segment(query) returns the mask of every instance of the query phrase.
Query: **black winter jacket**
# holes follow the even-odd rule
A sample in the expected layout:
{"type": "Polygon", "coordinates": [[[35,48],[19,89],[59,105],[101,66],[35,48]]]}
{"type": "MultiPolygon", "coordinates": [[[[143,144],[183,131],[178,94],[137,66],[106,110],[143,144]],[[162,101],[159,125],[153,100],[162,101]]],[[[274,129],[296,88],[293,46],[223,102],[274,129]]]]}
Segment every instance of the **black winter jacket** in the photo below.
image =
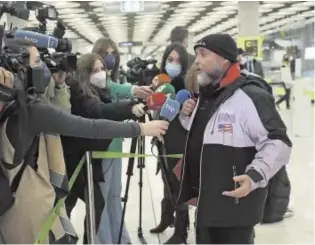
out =
{"type": "MultiPolygon", "coordinates": [[[[186,147],[181,180],[181,188],[177,204],[180,204],[198,196],[197,215],[197,226],[214,227],[224,227],[253,226],[262,220],[267,191],[267,185],[270,178],[283,166],[288,163],[291,150],[291,142],[287,135],[285,126],[276,110],[272,96],[263,89],[260,83],[246,83],[245,79],[241,77],[236,81],[219,91],[214,102],[203,104],[208,113],[202,113],[208,121],[203,127],[204,132],[200,152],[200,175],[193,178],[199,178],[200,187],[197,191],[191,183],[192,179],[188,170],[190,165],[198,168],[198,160],[194,161],[189,157],[190,151],[186,147]],[[223,191],[235,189],[233,179],[235,169],[236,175],[247,174],[253,181],[252,185],[255,189],[247,196],[240,199],[237,205],[234,199],[222,195],[223,191]]],[[[190,118],[181,118],[182,125],[190,130],[187,140],[189,146],[189,138],[194,134],[192,130],[200,125],[194,119],[195,114],[200,104],[190,118]]]]}

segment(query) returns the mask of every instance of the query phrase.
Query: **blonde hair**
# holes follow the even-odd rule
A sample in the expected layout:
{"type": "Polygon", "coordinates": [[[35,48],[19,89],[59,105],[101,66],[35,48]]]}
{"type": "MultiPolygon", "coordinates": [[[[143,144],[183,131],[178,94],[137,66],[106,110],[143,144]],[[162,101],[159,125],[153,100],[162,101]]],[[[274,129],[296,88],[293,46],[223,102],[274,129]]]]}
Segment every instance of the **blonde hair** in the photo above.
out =
{"type": "Polygon", "coordinates": [[[197,93],[199,89],[198,88],[197,77],[198,69],[197,71],[197,66],[193,63],[189,69],[186,75],[185,80],[186,88],[189,92],[193,93],[197,93]]]}

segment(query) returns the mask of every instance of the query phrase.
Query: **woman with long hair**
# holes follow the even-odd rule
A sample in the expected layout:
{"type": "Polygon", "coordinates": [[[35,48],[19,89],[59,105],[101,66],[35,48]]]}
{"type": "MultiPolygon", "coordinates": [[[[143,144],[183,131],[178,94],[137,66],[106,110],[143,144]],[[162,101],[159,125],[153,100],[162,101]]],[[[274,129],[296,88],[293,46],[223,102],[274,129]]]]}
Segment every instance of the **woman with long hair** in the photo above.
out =
{"type": "MultiPolygon", "coordinates": [[[[122,214],[121,196],[122,186],[121,180],[122,170],[122,159],[114,158],[116,159],[103,159],[102,163],[104,179],[106,180],[106,183],[99,182],[106,202],[105,208],[102,214],[101,222],[99,232],[99,238],[101,243],[108,244],[113,244],[118,243],[120,226],[122,214]]],[[[120,63],[120,55],[117,47],[113,40],[106,38],[101,38],[95,42],[92,52],[102,56],[105,62],[107,77],[106,82],[110,92],[110,96],[113,101],[118,101],[122,99],[130,99],[134,97],[138,97],[144,99],[152,93],[151,89],[147,86],[133,86],[126,84],[121,84],[117,83],[120,63]]],[[[123,139],[114,139],[109,148],[108,151],[115,152],[122,152],[122,145],[123,139]]],[[[122,234],[121,243],[125,244],[132,243],[126,227],[124,224],[122,234]]]]}
{"type": "MultiPolygon", "coordinates": [[[[173,172],[171,170],[167,180],[163,174],[162,178],[164,185],[164,196],[161,203],[161,220],[157,227],[150,230],[151,233],[161,233],[174,224],[175,227],[173,236],[166,241],[166,244],[178,244],[186,242],[187,238],[187,229],[189,225],[188,205],[182,205],[174,210],[173,204],[175,204],[177,195],[179,190],[179,181],[173,172]],[[170,182],[172,189],[170,194],[167,188],[166,189],[167,182],[170,182]],[[174,217],[174,212],[175,210],[176,220],[174,217]]],[[[174,86],[176,93],[180,90],[185,88],[185,77],[187,70],[187,53],[185,48],[181,44],[174,43],[167,47],[163,55],[160,70],[171,78],[171,85],[174,86]]],[[[180,144],[179,142],[185,142],[185,139],[187,132],[182,126],[178,120],[173,120],[164,138],[165,147],[167,154],[179,154],[184,152],[184,143],[180,144]]],[[[173,170],[179,159],[167,158],[167,169],[173,170]]]]}
{"type": "MultiPolygon", "coordinates": [[[[143,104],[137,104],[136,102],[128,101],[111,103],[110,95],[109,91],[106,87],[106,78],[105,65],[102,57],[96,54],[86,54],[81,56],[78,62],[78,67],[75,80],[70,87],[71,93],[71,110],[73,114],[95,119],[102,118],[118,121],[140,117],[144,114],[143,109],[143,104]]],[[[86,151],[103,151],[108,149],[110,142],[91,140],[91,141],[75,139],[67,137],[63,137],[63,145],[67,167],[67,171],[70,176],[73,173],[78,163],[86,151]]],[[[99,183],[103,181],[102,161],[93,159],[93,166],[95,199],[96,225],[98,229],[104,207],[104,199],[103,194],[100,188],[99,183]]],[[[78,198],[85,200],[83,188],[87,185],[83,171],[75,184],[70,195],[66,201],[68,215],[70,214],[78,198]]],[[[86,244],[86,232],[84,235],[84,241],[86,244]]],[[[145,129],[148,123],[142,125],[145,129]]]]}

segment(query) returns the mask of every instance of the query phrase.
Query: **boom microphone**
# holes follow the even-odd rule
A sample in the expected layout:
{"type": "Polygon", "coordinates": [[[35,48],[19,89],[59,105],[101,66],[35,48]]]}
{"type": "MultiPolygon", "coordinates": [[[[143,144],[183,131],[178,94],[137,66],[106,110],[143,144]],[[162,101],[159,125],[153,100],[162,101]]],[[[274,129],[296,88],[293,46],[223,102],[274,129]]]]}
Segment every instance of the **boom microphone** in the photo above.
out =
{"type": "Polygon", "coordinates": [[[17,30],[15,33],[15,39],[20,39],[29,40],[33,42],[37,48],[50,49],[56,49],[58,46],[58,39],[54,37],[47,35],[30,31],[22,30],[17,30]]]}
{"type": "Polygon", "coordinates": [[[175,89],[171,84],[167,83],[159,87],[156,91],[157,92],[161,92],[167,96],[172,98],[175,97],[175,89]]]}
{"type": "Polygon", "coordinates": [[[146,106],[143,108],[145,111],[150,110],[160,110],[166,101],[167,97],[162,93],[156,93],[150,96],[146,99],[146,106]]]}
{"type": "Polygon", "coordinates": [[[191,93],[188,91],[184,89],[183,89],[179,91],[178,92],[176,95],[176,101],[182,106],[186,100],[191,99],[192,97],[191,93]]]}

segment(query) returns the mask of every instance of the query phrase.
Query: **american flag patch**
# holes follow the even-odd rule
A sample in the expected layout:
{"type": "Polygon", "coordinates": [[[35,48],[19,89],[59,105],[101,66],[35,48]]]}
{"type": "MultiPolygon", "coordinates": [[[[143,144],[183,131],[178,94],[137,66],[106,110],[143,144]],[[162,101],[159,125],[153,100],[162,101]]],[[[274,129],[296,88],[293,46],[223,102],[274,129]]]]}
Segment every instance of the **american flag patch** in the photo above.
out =
{"type": "Polygon", "coordinates": [[[231,124],[218,124],[218,131],[222,133],[233,133],[233,125],[231,124]]]}

